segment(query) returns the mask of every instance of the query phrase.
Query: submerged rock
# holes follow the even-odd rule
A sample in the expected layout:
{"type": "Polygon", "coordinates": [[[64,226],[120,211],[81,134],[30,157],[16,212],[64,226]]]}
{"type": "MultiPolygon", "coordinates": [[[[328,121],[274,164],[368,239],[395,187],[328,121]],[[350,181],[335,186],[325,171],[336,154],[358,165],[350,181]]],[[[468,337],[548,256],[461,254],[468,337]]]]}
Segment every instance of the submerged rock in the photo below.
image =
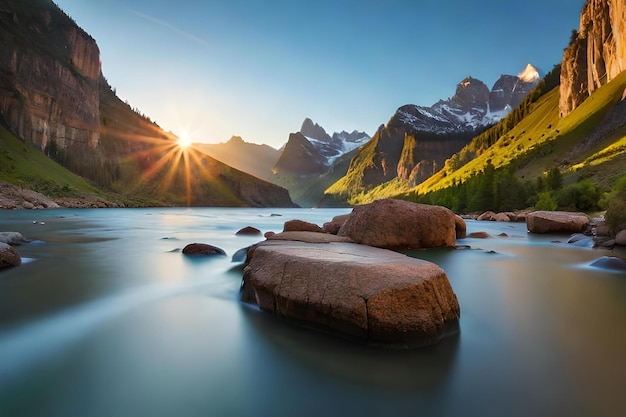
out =
{"type": "Polygon", "coordinates": [[[626,271],[626,263],[623,259],[616,257],[604,256],[589,264],[593,267],[611,270],[620,271],[626,271]]]}
{"type": "Polygon", "coordinates": [[[10,245],[18,245],[29,242],[29,240],[24,238],[22,234],[18,232],[0,232],[0,243],[4,243],[10,245]]]}
{"type": "Polygon", "coordinates": [[[482,231],[476,231],[478,232],[473,232],[468,235],[467,237],[470,238],[485,239],[493,237],[489,233],[482,231]]]}
{"type": "Polygon", "coordinates": [[[21,265],[22,261],[21,257],[18,251],[14,248],[8,244],[0,242],[0,268],[12,266],[17,266],[21,265]]]}
{"type": "Polygon", "coordinates": [[[193,243],[188,245],[183,248],[182,253],[186,255],[205,255],[203,256],[212,255],[216,255],[225,256],[226,252],[222,249],[208,244],[198,243],[193,243]]]}
{"type": "Polygon", "coordinates": [[[251,226],[247,226],[237,231],[235,234],[239,236],[242,235],[252,236],[257,235],[261,235],[261,231],[258,229],[251,226]]]}
{"type": "Polygon", "coordinates": [[[546,233],[576,233],[585,231],[590,222],[588,216],[583,213],[579,213],[558,211],[535,211],[527,215],[526,220],[529,232],[541,234],[546,233]]]}
{"type": "Polygon", "coordinates": [[[242,289],[242,301],[255,303],[262,309],[278,316],[298,321],[349,337],[364,340],[371,343],[405,347],[416,347],[435,343],[448,334],[458,332],[459,305],[445,272],[435,264],[391,251],[337,240],[342,238],[329,234],[294,232],[299,236],[279,234],[253,248],[248,254],[248,262],[244,270],[242,289]],[[305,241],[288,240],[297,238],[305,241]]]}

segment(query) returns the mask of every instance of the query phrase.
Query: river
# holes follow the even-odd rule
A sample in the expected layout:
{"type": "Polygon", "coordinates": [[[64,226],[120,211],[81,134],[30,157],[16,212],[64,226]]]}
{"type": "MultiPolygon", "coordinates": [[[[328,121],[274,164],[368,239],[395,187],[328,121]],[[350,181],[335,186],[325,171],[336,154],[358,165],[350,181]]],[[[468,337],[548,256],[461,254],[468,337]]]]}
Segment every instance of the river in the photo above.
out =
{"type": "Polygon", "coordinates": [[[626,274],[589,267],[590,262],[604,255],[626,257],[626,251],[597,250],[566,245],[567,236],[528,235],[525,224],[468,221],[468,231],[486,231],[495,237],[487,239],[464,239],[457,242],[472,248],[413,251],[410,255],[433,261],[445,269],[461,306],[460,333],[426,349],[398,351],[365,346],[286,323],[239,301],[242,264],[231,261],[232,253],[261,239],[234,235],[244,226],[279,232],[287,219],[300,219],[321,224],[347,209],[259,209],[183,208],[175,209],[97,209],[0,212],[0,231],[18,231],[34,242],[17,247],[25,261],[21,267],[0,270],[0,416],[92,417],[129,416],[535,416],[622,416],[626,406],[626,274]],[[207,243],[224,248],[229,258],[200,259],[183,256],[179,250],[193,241],[207,243]]]}

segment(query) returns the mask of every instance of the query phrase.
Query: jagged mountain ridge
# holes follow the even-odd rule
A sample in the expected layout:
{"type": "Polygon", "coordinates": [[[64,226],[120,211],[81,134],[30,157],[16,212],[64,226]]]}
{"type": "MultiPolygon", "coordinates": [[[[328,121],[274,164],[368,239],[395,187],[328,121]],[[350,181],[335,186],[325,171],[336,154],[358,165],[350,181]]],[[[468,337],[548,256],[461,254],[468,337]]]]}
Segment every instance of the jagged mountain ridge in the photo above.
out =
{"type": "Polygon", "coordinates": [[[406,125],[409,132],[428,132],[447,133],[474,130],[497,123],[522,101],[525,96],[536,86],[540,79],[539,72],[530,63],[518,76],[502,74],[490,90],[482,81],[469,76],[458,83],[454,97],[444,100],[440,100],[430,107],[414,105],[404,105],[398,109],[395,116],[406,125]]]}
{"type": "Polygon", "coordinates": [[[323,174],[328,171],[336,159],[351,152],[370,140],[370,136],[366,133],[355,130],[350,133],[345,131],[339,132],[334,132],[332,136],[327,133],[324,128],[309,118],[305,118],[299,131],[290,135],[289,139],[283,149],[283,153],[273,168],[273,172],[285,175],[307,176],[323,174]]]}
{"type": "Polygon", "coordinates": [[[349,159],[359,147],[370,139],[367,133],[355,130],[348,132],[344,130],[329,135],[324,128],[309,118],[305,118],[299,132],[291,133],[286,143],[278,150],[269,146],[246,142],[242,138],[234,136],[225,143],[211,144],[196,143],[195,147],[220,161],[250,174],[288,189],[293,200],[302,207],[315,206],[323,196],[323,191],[347,172],[349,159]]]}
{"type": "Polygon", "coordinates": [[[366,193],[378,185],[397,179],[407,182],[407,186],[415,186],[436,173],[450,156],[457,152],[475,136],[504,117],[539,83],[539,73],[530,63],[518,76],[502,75],[490,91],[482,81],[468,76],[457,85],[455,95],[448,100],[440,100],[432,106],[405,105],[399,108],[386,124],[380,127],[367,145],[363,147],[353,159],[346,175],[324,192],[334,201],[346,200],[360,194],[366,193]]]}

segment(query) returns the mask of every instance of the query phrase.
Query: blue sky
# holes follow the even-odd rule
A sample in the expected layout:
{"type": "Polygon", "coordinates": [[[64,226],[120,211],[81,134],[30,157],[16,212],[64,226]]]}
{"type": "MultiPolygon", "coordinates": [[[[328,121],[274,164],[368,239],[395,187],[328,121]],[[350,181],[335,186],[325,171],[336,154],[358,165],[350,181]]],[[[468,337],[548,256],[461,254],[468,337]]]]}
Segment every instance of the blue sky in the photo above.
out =
{"type": "Polygon", "coordinates": [[[189,133],[196,142],[223,142],[237,134],[248,142],[265,143],[278,148],[288,139],[289,133],[297,131],[305,117],[310,117],[330,132],[357,129],[373,134],[379,125],[386,123],[398,107],[405,104],[431,105],[454,94],[458,82],[469,75],[484,81],[490,88],[501,74],[518,74],[529,62],[546,73],[559,63],[573,29],[578,29],[580,12],[585,0],[466,1],[446,0],[267,0],[172,1],[158,0],[56,0],[57,4],[97,41],[100,48],[103,73],[120,97],[150,117],[164,128],[178,134],[189,133]]]}

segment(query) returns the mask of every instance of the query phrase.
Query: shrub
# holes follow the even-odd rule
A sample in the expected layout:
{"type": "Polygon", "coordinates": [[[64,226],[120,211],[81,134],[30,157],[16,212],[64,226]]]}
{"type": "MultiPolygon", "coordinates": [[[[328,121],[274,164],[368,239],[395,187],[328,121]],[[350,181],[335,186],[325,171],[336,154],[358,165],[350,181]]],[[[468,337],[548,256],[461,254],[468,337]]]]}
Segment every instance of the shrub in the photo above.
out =
{"type": "Polygon", "coordinates": [[[556,210],[558,206],[551,192],[543,192],[538,194],[538,200],[535,206],[536,210],[543,210],[552,211],[556,210]]]}
{"type": "Polygon", "coordinates": [[[622,230],[626,230],[626,176],[622,176],[617,182],[610,192],[603,198],[603,203],[606,208],[605,220],[612,234],[615,234],[622,230]]]}
{"type": "Polygon", "coordinates": [[[556,200],[559,207],[564,209],[579,210],[589,212],[598,209],[598,192],[594,183],[589,179],[585,179],[574,184],[569,185],[563,188],[557,193],[556,200]]]}

